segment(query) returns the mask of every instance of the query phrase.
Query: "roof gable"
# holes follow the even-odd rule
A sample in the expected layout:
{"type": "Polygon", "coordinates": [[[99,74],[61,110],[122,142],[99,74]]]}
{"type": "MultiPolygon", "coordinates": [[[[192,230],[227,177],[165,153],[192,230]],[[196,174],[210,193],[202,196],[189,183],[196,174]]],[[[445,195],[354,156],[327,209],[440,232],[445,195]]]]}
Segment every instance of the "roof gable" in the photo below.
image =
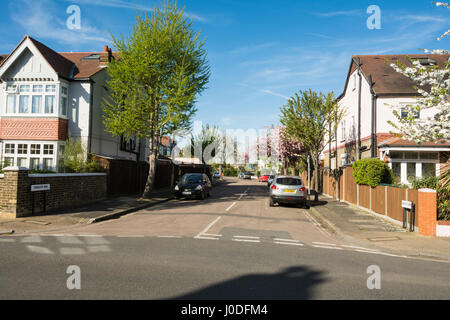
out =
{"type": "Polygon", "coordinates": [[[413,66],[407,57],[414,59],[425,57],[436,61],[439,66],[443,66],[448,60],[450,56],[449,54],[444,55],[428,54],[413,54],[411,55],[360,55],[352,56],[343,93],[338,97],[340,98],[345,94],[349,81],[350,75],[358,68],[356,63],[359,59],[362,73],[367,80],[372,77],[374,93],[379,96],[384,95],[390,95],[394,96],[398,95],[409,96],[417,96],[418,94],[416,89],[414,89],[415,83],[407,77],[395,71],[389,64],[399,61],[408,67],[413,66]]]}

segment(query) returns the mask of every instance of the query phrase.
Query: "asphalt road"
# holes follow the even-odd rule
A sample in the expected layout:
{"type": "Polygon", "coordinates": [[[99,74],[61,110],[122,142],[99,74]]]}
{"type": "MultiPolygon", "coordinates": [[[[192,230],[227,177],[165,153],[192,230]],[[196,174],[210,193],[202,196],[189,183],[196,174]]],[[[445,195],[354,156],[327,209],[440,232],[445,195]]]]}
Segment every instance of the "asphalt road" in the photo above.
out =
{"type": "Polygon", "coordinates": [[[194,200],[171,201],[118,219],[71,230],[62,234],[38,234],[26,236],[0,236],[0,299],[257,299],[450,299],[450,286],[449,263],[422,260],[361,247],[338,239],[317,224],[307,210],[294,207],[268,207],[265,185],[253,181],[229,180],[213,190],[213,196],[206,201],[194,200]],[[79,266],[81,289],[68,290],[67,281],[73,279],[73,274],[67,272],[69,266],[79,266]],[[368,289],[367,280],[373,274],[368,272],[369,266],[377,266],[380,271],[380,289],[368,289]]]}

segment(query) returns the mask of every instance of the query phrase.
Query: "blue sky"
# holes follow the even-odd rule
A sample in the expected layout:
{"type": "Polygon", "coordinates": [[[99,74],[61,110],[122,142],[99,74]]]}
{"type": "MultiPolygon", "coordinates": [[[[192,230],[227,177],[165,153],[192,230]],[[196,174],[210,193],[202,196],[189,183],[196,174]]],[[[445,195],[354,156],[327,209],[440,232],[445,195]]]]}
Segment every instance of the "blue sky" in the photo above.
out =
{"type": "MultiPolygon", "coordinates": [[[[195,28],[202,31],[212,72],[208,89],[198,98],[196,119],[225,128],[259,129],[272,124],[277,124],[280,107],[297,91],[311,88],[325,93],[331,91],[339,95],[343,89],[351,55],[356,54],[420,53],[419,48],[433,49],[438,48],[449,49],[449,40],[436,41],[435,39],[448,29],[450,10],[435,7],[430,0],[398,1],[311,1],[295,0],[288,1],[258,0],[184,0],[177,3],[185,7],[186,15],[194,19],[195,28]],[[369,30],[365,24],[370,15],[366,11],[370,5],[378,5],[381,10],[381,30],[369,30]]],[[[136,10],[150,10],[160,1],[128,0],[100,0],[56,1],[15,0],[2,1],[0,15],[0,53],[9,53],[27,33],[57,51],[102,51],[104,44],[110,44],[110,34],[127,36],[135,19],[136,10]],[[74,3],[81,8],[81,30],[68,30],[66,26],[67,14],[65,9],[74,3]]]]}

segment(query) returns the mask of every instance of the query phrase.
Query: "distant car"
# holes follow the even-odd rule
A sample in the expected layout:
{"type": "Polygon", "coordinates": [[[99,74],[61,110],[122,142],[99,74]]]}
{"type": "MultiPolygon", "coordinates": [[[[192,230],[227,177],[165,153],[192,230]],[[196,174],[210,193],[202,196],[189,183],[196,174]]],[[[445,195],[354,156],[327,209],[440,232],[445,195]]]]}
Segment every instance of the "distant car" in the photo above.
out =
{"type": "Polygon", "coordinates": [[[239,180],[240,179],[244,179],[245,175],[245,173],[244,172],[240,172],[238,175],[239,180]]]}
{"type": "Polygon", "coordinates": [[[197,197],[203,200],[212,195],[211,194],[212,185],[210,180],[206,174],[198,173],[190,173],[184,175],[179,183],[175,187],[175,196],[177,199],[184,198],[193,198],[197,197]]]}
{"type": "Polygon", "coordinates": [[[271,207],[278,203],[278,204],[291,203],[295,204],[302,205],[307,208],[309,207],[307,200],[307,196],[306,189],[302,181],[299,177],[285,176],[277,176],[271,186],[270,189],[269,203],[271,207]]]}
{"type": "Polygon", "coordinates": [[[242,178],[247,179],[251,179],[254,174],[250,172],[245,172],[244,175],[244,177],[242,178]]]}
{"type": "Polygon", "coordinates": [[[213,179],[216,180],[220,179],[220,174],[217,170],[213,175],[213,179]]]}
{"type": "Polygon", "coordinates": [[[258,182],[267,182],[269,178],[269,175],[261,175],[258,180],[260,181],[258,182]]]}

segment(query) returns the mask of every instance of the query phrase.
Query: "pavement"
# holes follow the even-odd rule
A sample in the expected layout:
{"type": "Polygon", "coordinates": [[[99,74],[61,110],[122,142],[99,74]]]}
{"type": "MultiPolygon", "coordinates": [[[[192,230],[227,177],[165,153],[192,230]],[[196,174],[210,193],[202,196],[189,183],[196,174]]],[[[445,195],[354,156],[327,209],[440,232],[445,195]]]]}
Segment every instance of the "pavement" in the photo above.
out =
{"type": "Polygon", "coordinates": [[[404,254],[413,257],[417,257],[440,260],[450,260],[450,239],[420,235],[418,232],[410,232],[398,225],[388,220],[367,211],[348,204],[344,202],[333,199],[327,196],[320,196],[317,203],[312,202],[310,211],[319,222],[338,238],[363,246],[380,249],[391,252],[404,254]]]}
{"type": "Polygon", "coordinates": [[[173,192],[172,188],[158,189],[153,191],[151,197],[147,199],[142,198],[139,196],[129,196],[111,197],[105,200],[90,204],[89,205],[73,209],[54,212],[50,214],[12,219],[0,219],[0,235],[34,233],[38,232],[59,231],[65,230],[81,226],[117,218],[127,214],[153,206],[157,204],[165,202],[173,198],[173,192]]]}

